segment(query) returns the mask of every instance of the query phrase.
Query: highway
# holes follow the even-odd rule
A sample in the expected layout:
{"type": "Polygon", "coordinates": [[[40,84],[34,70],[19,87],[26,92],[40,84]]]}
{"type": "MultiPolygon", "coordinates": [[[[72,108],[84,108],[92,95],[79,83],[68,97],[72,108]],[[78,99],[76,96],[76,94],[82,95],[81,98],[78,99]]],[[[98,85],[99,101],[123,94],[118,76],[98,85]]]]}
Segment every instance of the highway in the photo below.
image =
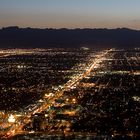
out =
{"type": "Polygon", "coordinates": [[[33,114],[42,112],[43,111],[49,108],[49,107],[54,105],[56,99],[58,99],[63,96],[64,91],[68,91],[70,89],[74,86],[77,86],[80,81],[84,78],[87,77],[94,68],[98,66],[96,65],[103,61],[105,56],[111,51],[113,50],[111,49],[109,50],[105,50],[101,52],[100,51],[96,58],[93,58],[93,60],[91,64],[86,68],[85,69],[83,72],[83,74],[80,74],[71,80],[71,82],[66,83],[62,89],[55,92],[53,98],[52,96],[46,104],[46,102],[42,103],[42,105],[38,107],[34,110],[30,112],[26,112],[24,117],[20,118],[17,119],[15,123],[11,125],[11,128],[7,131],[3,137],[4,138],[10,138],[20,133],[25,132],[22,129],[24,126],[30,122],[30,118],[33,114]]]}

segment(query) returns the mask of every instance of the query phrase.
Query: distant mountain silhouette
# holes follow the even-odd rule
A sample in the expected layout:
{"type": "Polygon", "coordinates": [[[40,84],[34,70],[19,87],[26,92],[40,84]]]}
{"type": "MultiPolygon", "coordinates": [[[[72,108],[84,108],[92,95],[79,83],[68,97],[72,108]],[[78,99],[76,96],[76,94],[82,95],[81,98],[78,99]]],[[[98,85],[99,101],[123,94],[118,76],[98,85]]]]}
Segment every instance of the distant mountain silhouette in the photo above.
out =
{"type": "Polygon", "coordinates": [[[12,27],[8,27],[0,29],[0,46],[1,48],[10,47],[19,47],[23,48],[36,47],[80,47],[84,45],[93,46],[108,46],[127,47],[139,47],[140,45],[140,31],[136,30],[127,29],[127,28],[107,29],[64,29],[66,28],[60,29],[46,29],[26,28],[20,28],[16,26],[12,27]]]}

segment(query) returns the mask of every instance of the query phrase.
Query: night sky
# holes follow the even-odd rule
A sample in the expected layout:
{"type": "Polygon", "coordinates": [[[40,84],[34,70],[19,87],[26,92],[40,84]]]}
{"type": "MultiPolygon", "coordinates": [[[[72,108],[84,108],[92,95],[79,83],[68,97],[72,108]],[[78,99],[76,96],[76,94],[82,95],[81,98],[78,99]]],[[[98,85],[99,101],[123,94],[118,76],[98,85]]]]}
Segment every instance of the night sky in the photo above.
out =
{"type": "Polygon", "coordinates": [[[117,28],[128,27],[126,28],[140,29],[140,0],[0,0],[0,27],[13,26],[26,27],[49,28],[117,28]]]}

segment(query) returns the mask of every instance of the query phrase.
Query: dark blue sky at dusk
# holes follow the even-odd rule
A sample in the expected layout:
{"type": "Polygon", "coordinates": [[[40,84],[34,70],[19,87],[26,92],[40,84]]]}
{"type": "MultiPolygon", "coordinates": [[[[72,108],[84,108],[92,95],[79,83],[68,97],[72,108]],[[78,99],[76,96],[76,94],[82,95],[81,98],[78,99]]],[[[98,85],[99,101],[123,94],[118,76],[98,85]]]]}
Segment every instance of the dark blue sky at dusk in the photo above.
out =
{"type": "Polygon", "coordinates": [[[18,25],[16,26],[25,27],[50,28],[118,28],[125,27],[129,28],[140,29],[140,0],[0,0],[0,27],[11,26],[18,25]]]}

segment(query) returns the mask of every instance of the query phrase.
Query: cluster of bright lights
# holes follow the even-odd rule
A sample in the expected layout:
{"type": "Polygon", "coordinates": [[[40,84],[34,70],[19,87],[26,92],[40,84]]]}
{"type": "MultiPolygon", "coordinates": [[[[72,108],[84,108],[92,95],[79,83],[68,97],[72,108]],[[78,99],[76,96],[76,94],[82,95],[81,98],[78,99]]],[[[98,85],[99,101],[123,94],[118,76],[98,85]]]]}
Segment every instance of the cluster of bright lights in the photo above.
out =
{"type": "Polygon", "coordinates": [[[140,102],[140,97],[138,96],[134,96],[132,97],[134,101],[140,102]]]}
{"type": "Polygon", "coordinates": [[[16,121],[15,117],[11,114],[8,119],[9,124],[10,123],[14,123],[16,121]]]}

